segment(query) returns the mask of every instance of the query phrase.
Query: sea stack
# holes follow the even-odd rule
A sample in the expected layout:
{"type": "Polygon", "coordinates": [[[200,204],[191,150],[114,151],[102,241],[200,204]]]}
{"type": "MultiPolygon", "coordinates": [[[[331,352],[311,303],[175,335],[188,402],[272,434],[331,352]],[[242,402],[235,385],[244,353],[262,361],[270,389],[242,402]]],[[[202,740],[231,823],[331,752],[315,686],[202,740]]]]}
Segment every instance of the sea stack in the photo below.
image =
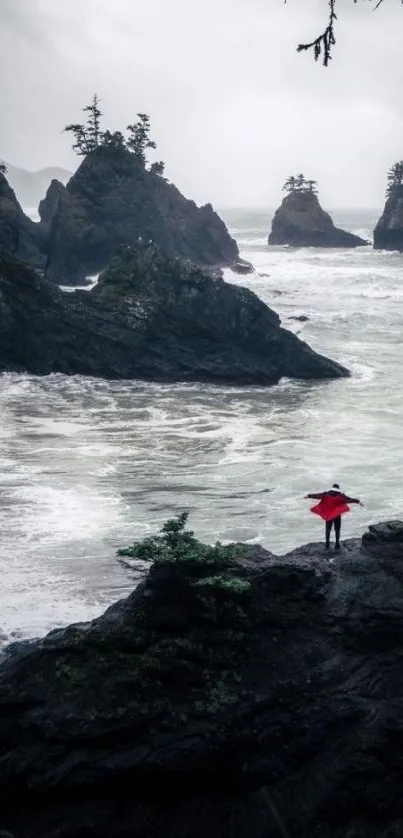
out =
{"type": "MultiPolygon", "coordinates": [[[[139,239],[156,243],[168,257],[177,256],[205,266],[231,266],[239,261],[238,247],[221,219],[210,204],[200,207],[183,196],[177,188],[163,177],[145,168],[143,162],[125,148],[112,148],[101,146],[85,157],[79,168],[63,191],[59,189],[57,197],[57,209],[53,212],[50,229],[46,275],[53,281],[62,285],[78,285],[88,276],[103,271],[120,244],[135,246],[139,239]]],[[[46,203],[53,203],[53,197],[48,194],[46,203]]]]}
{"type": "Polygon", "coordinates": [[[269,245],[287,245],[299,247],[350,248],[368,245],[369,242],[351,233],[336,227],[330,215],[323,210],[319,202],[315,181],[305,179],[304,175],[288,178],[283,188],[287,193],[280,206],[274,215],[271,232],[268,241],[269,245]]]}
{"type": "Polygon", "coordinates": [[[399,161],[392,166],[388,173],[387,197],[383,213],[380,218],[374,230],[374,249],[393,250],[403,252],[403,161],[399,161]]]}

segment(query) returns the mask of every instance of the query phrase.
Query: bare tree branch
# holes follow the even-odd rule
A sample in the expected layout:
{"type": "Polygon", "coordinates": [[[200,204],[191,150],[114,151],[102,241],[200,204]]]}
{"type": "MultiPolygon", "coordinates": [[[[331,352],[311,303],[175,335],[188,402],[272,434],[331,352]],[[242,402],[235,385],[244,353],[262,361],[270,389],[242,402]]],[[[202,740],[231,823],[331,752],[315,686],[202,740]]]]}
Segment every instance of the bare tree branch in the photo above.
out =
{"type": "MultiPolygon", "coordinates": [[[[313,50],[315,62],[322,56],[322,64],[327,67],[332,57],[331,53],[332,49],[336,42],[335,31],[335,24],[337,20],[336,9],[338,0],[327,0],[329,9],[328,23],[324,31],[313,40],[307,43],[302,43],[297,46],[297,52],[313,50]]],[[[385,0],[368,0],[368,2],[375,3],[372,10],[376,11],[385,0]]],[[[351,0],[356,4],[359,0],[351,0]]],[[[287,0],[283,1],[287,4],[287,0]]]]}

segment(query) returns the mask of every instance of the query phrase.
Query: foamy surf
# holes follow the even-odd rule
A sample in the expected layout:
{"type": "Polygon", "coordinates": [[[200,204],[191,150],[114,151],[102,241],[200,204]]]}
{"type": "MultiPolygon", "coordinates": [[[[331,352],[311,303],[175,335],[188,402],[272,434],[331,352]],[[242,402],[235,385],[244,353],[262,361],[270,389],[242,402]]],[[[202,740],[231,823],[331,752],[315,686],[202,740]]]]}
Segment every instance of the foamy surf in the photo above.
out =
{"type": "MultiPolygon", "coordinates": [[[[53,627],[93,617],[135,585],[135,575],[116,561],[115,550],[156,531],[167,518],[185,509],[191,510],[189,524],[199,537],[208,542],[237,540],[261,543],[274,552],[283,553],[304,541],[314,541],[322,537],[321,525],[308,512],[303,496],[337,482],[366,503],[343,523],[345,537],[361,533],[370,521],[402,516],[403,492],[399,478],[403,465],[402,312],[401,254],[378,252],[366,247],[351,251],[267,249],[269,218],[266,213],[238,214],[230,225],[248,250],[242,255],[254,264],[256,272],[248,275],[224,274],[230,282],[250,288],[279,313],[284,327],[297,331],[315,349],[345,364],[352,373],[349,379],[321,382],[283,381],[271,388],[234,387],[228,389],[214,385],[106,381],[84,377],[0,375],[0,570],[2,578],[0,640],[37,636],[53,627]],[[310,316],[306,324],[287,319],[302,314],[310,316]]],[[[364,235],[371,227],[365,216],[336,218],[335,223],[364,235]]]]}

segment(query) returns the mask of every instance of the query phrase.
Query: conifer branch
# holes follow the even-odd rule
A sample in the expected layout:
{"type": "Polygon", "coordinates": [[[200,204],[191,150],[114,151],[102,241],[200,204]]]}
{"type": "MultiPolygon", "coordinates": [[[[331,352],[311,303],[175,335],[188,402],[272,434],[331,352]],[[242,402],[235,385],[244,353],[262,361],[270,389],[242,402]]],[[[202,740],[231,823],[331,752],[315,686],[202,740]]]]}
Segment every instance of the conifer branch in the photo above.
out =
{"type": "MultiPolygon", "coordinates": [[[[331,51],[336,42],[335,31],[335,24],[337,20],[336,10],[337,0],[328,0],[329,12],[328,22],[324,31],[313,40],[307,43],[302,43],[297,46],[297,52],[313,50],[315,62],[322,56],[322,62],[324,66],[328,66],[329,62],[332,58],[331,51]]],[[[375,2],[372,11],[376,11],[385,0],[367,0],[371,3],[375,2]]],[[[359,0],[353,0],[355,5],[359,0]]],[[[287,4],[287,0],[283,1],[287,4]]]]}

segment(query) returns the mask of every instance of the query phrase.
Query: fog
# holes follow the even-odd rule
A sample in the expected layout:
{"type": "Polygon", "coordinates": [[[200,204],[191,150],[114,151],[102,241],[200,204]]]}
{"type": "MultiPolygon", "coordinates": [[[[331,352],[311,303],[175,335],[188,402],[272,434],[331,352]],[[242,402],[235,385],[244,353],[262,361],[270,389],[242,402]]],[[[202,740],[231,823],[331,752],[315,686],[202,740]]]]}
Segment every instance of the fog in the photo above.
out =
{"type": "Polygon", "coordinates": [[[327,23],[327,0],[236,0],[94,0],[0,0],[1,127],[0,132],[0,158],[29,170],[56,164],[73,170],[79,161],[70,150],[70,137],[61,131],[66,123],[81,121],[82,109],[96,91],[101,97],[105,128],[121,129],[134,120],[138,110],[150,113],[154,140],[158,143],[157,158],[165,160],[167,176],[187,195],[200,202],[212,201],[217,206],[274,206],[279,200],[285,176],[301,171],[318,181],[322,203],[331,207],[377,207],[383,204],[386,169],[403,155],[403,56],[401,48],[403,8],[399,0],[386,0],[375,13],[368,1],[340,0],[335,55],[328,69],[313,61],[311,53],[296,54],[296,45],[317,35],[327,23]]]}

